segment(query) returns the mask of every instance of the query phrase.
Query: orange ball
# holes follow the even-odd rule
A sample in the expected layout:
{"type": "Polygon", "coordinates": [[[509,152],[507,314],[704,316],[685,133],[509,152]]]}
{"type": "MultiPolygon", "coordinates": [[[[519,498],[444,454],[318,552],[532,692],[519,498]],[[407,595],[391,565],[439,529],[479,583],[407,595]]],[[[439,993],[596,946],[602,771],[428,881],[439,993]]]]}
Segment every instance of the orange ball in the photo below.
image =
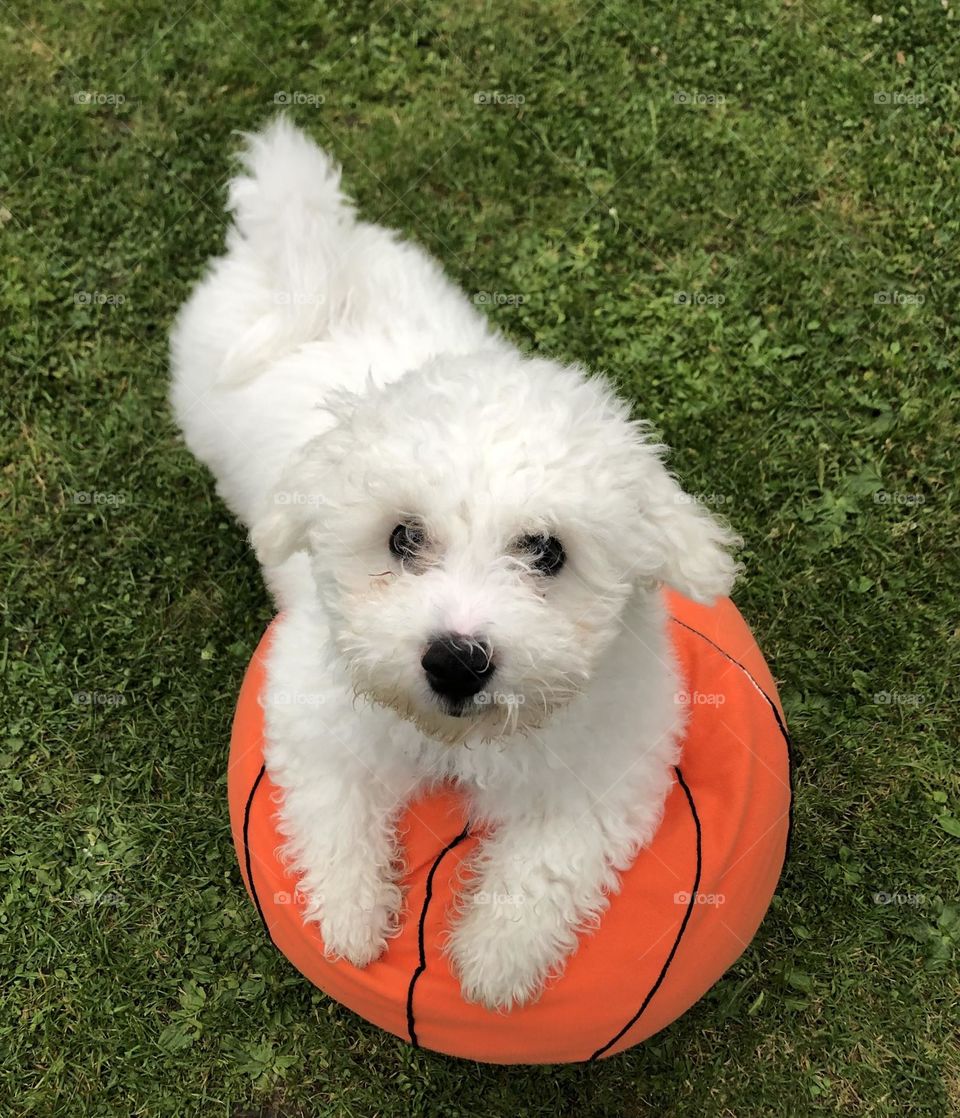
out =
{"type": "Polygon", "coordinates": [[[502,1014],[465,1002],[440,947],[460,880],[458,871],[477,851],[460,796],[453,788],[431,794],[411,804],[401,824],[406,858],[406,905],[402,930],[379,960],[362,970],[345,961],[327,960],[317,925],[302,923],[302,896],[276,854],[282,841],[276,825],[277,790],[264,769],[262,693],[268,630],[250,664],[241,689],[232,734],[228,786],[233,836],[245,882],[273,944],[316,986],[369,1021],[412,1043],[450,1055],[503,1064],[581,1062],[606,1057],[643,1041],[679,1017],[713,985],[750,944],[774,893],[789,840],[791,801],[789,743],[774,682],[746,622],[727,598],[707,608],[668,592],[672,637],[684,679],[691,714],[674,786],[667,798],[663,821],[652,843],[640,852],[595,932],[583,936],[560,977],[549,983],[538,1001],[502,1014]]]}

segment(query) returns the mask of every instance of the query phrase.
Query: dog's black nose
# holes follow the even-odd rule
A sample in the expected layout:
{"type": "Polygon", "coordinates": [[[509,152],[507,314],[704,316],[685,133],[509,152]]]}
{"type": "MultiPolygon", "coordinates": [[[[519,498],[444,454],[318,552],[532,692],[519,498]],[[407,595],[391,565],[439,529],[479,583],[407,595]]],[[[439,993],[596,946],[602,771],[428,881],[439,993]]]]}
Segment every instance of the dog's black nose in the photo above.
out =
{"type": "Polygon", "coordinates": [[[434,638],[423,655],[421,662],[431,689],[437,694],[450,701],[460,702],[480,692],[494,671],[491,648],[485,642],[453,633],[434,638]]]}

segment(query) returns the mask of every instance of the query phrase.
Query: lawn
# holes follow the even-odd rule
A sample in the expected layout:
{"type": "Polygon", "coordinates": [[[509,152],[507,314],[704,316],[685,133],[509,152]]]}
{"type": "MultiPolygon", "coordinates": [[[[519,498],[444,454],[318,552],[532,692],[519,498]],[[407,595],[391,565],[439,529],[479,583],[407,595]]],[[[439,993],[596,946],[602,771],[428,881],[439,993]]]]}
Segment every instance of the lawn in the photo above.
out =
{"type": "Polygon", "coordinates": [[[2,979],[0,1113],[71,1116],[600,1116],[937,1115],[960,1113],[957,946],[960,935],[960,783],[957,776],[958,460],[960,29],[956,0],[904,4],[790,0],[745,5],[521,2],[284,4],[91,0],[0,1],[0,66],[5,94],[0,165],[3,514],[2,979]],[[583,362],[613,378],[674,447],[676,473],[742,531],[747,574],[734,592],[778,678],[796,750],[795,841],[777,897],[751,948],[699,1005],[647,1044],[595,1066],[490,1068],[414,1050],[331,1003],[270,948],[243,890],[229,836],[224,765],[232,706],[246,661],[272,612],[247,544],[176,435],[165,402],[166,336],[173,315],[224,235],[223,202],[235,130],[255,126],[281,106],[339,157],[362,210],[425,244],[521,347],[583,362]]]}

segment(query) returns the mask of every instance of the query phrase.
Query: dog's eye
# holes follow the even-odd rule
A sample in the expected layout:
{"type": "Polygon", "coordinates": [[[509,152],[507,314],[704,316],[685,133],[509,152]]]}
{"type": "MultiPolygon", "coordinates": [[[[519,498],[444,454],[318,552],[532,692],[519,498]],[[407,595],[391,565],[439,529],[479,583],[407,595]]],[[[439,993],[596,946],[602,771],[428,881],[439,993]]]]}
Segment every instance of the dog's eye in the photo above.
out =
{"type": "Polygon", "coordinates": [[[400,523],[392,530],[389,540],[389,547],[392,554],[401,560],[413,560],[420,554],[426,542],[426,535],[422,526],[417,523],[400,523]]]}
{"type": "Polygon", "coordinates": [[[559,573],[566,560],[566,554],[558,537],[536,534],[527,534],[519,538],[514,545],[516,549],[524,554],[530,564],[538,573],[549,576],[554,576],[559,573]]]}

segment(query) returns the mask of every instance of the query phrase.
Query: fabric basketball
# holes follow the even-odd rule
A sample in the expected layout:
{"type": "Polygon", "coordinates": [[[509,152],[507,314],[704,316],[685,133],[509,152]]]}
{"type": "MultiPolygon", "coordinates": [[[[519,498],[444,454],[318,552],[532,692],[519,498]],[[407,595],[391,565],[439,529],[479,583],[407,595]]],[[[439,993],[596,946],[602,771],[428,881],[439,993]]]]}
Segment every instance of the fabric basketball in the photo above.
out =
{"type": "Polygon", "coordinates": [[[268,629],[243,680],[233,727],[228,782],[232,831],[244,880],[272,942],[307,979],[359,1015],[413,1044],[455,1056],[502,1064],[592,1061],[618,1053],[650,1037],[691,1007],[746,949],[771,901],[787,850],[792,802],[788,737],[774,682],[748,627],[732,602],[724,598],[708,608],[669,592],[670,628],[690,706],[689,726],[662,823],[651,845],[641,851],[594,933],[583,937],[561,976],[549,983],[538,1002],[500,1014],[465,1001],[440,949],[461,867],[477,848],[460,795],[451,788],[412,802],[401,825],[407,866],[404,926],[382,957],[365,969],[325,958],[318,928],[301,921],[302,899],[276,853],[282,842],[275,823],[278,793],[264,768],[262,692],[268,629]]]}

